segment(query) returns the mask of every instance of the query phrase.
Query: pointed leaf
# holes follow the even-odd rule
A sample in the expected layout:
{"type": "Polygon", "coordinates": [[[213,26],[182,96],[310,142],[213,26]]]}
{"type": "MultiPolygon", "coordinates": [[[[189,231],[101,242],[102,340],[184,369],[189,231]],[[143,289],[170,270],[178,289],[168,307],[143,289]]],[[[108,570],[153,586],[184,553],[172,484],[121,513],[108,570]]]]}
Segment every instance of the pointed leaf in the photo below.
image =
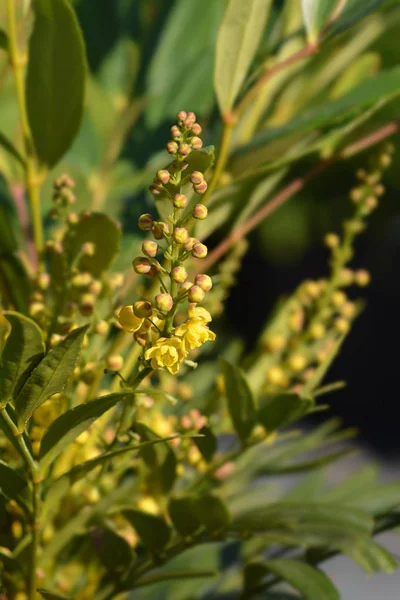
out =
{"type": "Polygon", "coordinates": [[[350,27],[368,15],[377,10],[386,6],[390,7],[393,3],[393,0],[347,0],[345,5],[337,20],[330,28],[328,32],[328,36],[338,33],[350,27]]]}
{"type": "Polygon", "coordinates": [[[217,496],[210,494],[209,494],[196,498],[193,505],[194,513],[196,517],[211,533],[215,533],[225,529],[230,525],[231,520],[231,516],[224,502],[217,496]]]}
{"type": "Polygon", "coordinates": [[[189,536],[196,532],[201,524],[198,518],[196,517],[194,507],[194,498],[190,496],[183,496],[181,497],[170,498],[168,506],[168,510],[173,524],[179,533],[184,536],[189,536]]]}
{"type": "Polygon", "coordinates": [[[307,32],[307,36],[310,43],[315,43],[318,39],[320,33],[327,22],[329,17],[337,4],[337,0],[302,0],[301,4],[304,22],[307,32]]]}
{"type": "Polygon", "coordinates": [[[199,430],[199,434],[203,437],[197,437],[193,439],[195,443],[206,462],[211,462],[215,453],[217,449],[217,440],[214,434],[210,428],[205,426],[199,430]]]}
{"type": "Polygon", "coordinates": [[[127,510],[124,510],[123,513],[135,529],[145,546],[151,551],[155,553],[160,553],[169,542],[171,537],[171,529],[162,517],[157,516],[137,510],[131,509],[127,510]]]}
{"type": "Polygon", "coordinates": [[[121,536],[111,529],[107,528],[96,528],[91,531],[91,535],[93,543],[100,559],[113,578],[123,579],[132,565],[135,558],[135,554],[127,541],[121,536]]]}
{"type": "MultiPolygon", "coordinates": [[[[166,443],[154,445],[147,445],[141,450],[140,454],[149,469],[149,476],[152,486],[159,489],[162,493],[167,493],[172,487],[176,478],[176,467],[177,463],[175,455],[170,446],[166,443]]],[[[143,423],[137,423],[135,429],[140,436],[142,441],[154,441],[162,439],[159,436],[143,423]]]]}
{"type": "Polygon", "coordinates": [[[83,37],[75,13],[68,0],[37,0],[33,3],[34,17],[34,26],[29,45],[26,92],[26,99],[29,122],[39,162],[52,168],[61,158],[71,145],[79,129],[83,115],[86,71],[86,62],[83,37]]]}
{"type": "Polygon", "coordinates": [[[367,574],[377,573],[382,571],[389,574],[393,573],[398,567],[398,562],[391,552],[373,540],[368,538],[366,538],[349,551],[347,552],[344,548],[344,552],[362,567],[367,574]]]}
{"type": "Polygon", "coordinates": [[[283,559],[264,561],[261,565],[265,570],[265,575],[272,573],[280,579],[288,583],[302,594],[305,600],[340,600],[340,596],[337,590],[331,581],[325,574],[313,567],[299,561],[283,559]]]}
{"type": "Polygon", "coordinates": [[[300,419],[308,413],[313,408],[314,404],[312,399],[305,399],[294,393],[288,393],[275,396],[267,400],[265,404],[261,406],[258,412],[258,420],[269,433],[283,426],[300,419]]]}
{"type": "Polygon", "coordinates": [[[71,409],[56,419],[50,426],[45,433],[41,442],[39,458],[41,469],[45,470],[65,448],[69,445],[98,418],[119,402],[124,402],[133,398],[133,394],[127,393],[114,393],[91,401],[71,409]]]}
{"type": "Polygon", "coordinates": [[[13,500],[25,508],[26,504],[23,498],[22,493],[27,487],[27,483],[17,472],[0,459],[0,494],[2,494],[9,500],[13,500]]]}
{"type": "Polygon", "coordinates": [[[242,441],[245,442],[249,436],[253,428],[257,421],[254,398],[246,377],[241,369],[232,365],[227,361],[222,359],[220,361],[224,378],[225,388],[225,394],[227,399],[229,412],[235,429],[242,441]]]}
{"type": "Polygon", "coordinates": [[[0,407],[4,407],[20,390],[29,375],[34,369],[43,357],[45,352],[45,347],[42,332],[35,322],[21,314],[13,312],[3,312],[11,326],[11,331],[7,339],[0,361],[0,407]]]}
{"type": "Polygon", "coordinates": [[[84,337],[89,326],[84,326],[73,331],[44,357],[26,381],[18,395],[15,402],[15,408],[18,419],[18,426],[23,429],[27,422],[35,410],[52,395],[63,390],[71,376],[76,364],[84,337]]]}
{"type": "Polygon", "coordinates": [[[237,98],[253,61],[266,25],[272,2],[268,0],[230,0],[218,32],[216,47],[216,58],[214,76],[214,86],[220,110],[223,115],[230,113],[237,98]]]}

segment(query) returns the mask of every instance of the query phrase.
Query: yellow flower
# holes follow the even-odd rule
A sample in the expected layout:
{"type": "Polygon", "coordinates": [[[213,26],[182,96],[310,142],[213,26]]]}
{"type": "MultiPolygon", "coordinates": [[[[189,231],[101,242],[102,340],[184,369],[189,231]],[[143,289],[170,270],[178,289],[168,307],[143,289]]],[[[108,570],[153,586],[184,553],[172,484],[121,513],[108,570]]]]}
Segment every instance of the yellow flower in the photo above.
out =
{"type": "Polygon", "coordinates": [[[207,323],[211,321],[211,316],[207,310],[202,307],[199,307],[193,304],[190,304],[188,309],[189,319],[183,324],[176,328],[175,333],[177,336],[182,337],[182,345],[185,351],[199,347],[208,341],[214,341],[216,337],[215,333],[208,328],[207,323]]]}
{"type": "Polygon", "coordinates": [[[182,340],[176,337],[168,338],[162,337],[157,340],[156,344],[145,352],[145,359],[151,361],[151,365],[153,369],[166,368],[170,373],[175,374],[178,372],[180,364],[185,357],[187,353],[183,345],[182,340]]]}
{"type": "Polygon", "coordinates": [[[124,305],[120,310],[118,314],[118,320],[124,331],[132,333],[138,331],[142,325],[145,319],[137,317],[134,313],[132,305],[124,305]]]}

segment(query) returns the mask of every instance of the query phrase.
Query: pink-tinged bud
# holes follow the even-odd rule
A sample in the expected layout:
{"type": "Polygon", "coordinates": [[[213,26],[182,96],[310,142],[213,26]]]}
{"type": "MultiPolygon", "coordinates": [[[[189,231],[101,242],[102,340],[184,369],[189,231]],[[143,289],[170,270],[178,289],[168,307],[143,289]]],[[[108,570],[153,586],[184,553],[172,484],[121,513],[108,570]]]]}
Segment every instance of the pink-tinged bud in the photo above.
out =
{"type": "Polygon", "coordinates": [[[204,180],[204,174],[199,171],[193,171],[190,177],[190,180],[192,184],[197,185],[203,182],[204,180]]]}
{"type": "Polygon", "coordinates": [[[86,293],[82,295],[79,305],[80,312],[84,315],[87,316],[92,314],[94,309],[96,299],[94,295],[89,293],[86,293]]]}
{"type": "Polygon", "coordinates": [[[198,242],[194,244],[192,251],[192,256],[195,258],[204,258],[208,255],[208,251],[207,247],[203,244],[199,242],[198,242]]]}
{"type": "Polygon", "coordinates": [[[106,335],[109,331],[110,327],[108,323],[104,320],[101,320],[97,322],[94,328],[95,333],[101,335],[106,335]]]}
{"type": "Polygon", "coordinates": [[[152,228],[152,232],[156,240],[160,240],[164,238],[164,234],[168,234],[169,233],[169,229],[167,224],[163,222],[154,222],[152,228]]]}
{"type": "Polygon", "coordinates": [[[97,296],[98,295],[100,294],[103,288],[103,286],[102,282],[98,280],[93,280],[89,287],[89,291],[97,296]]]}
{"type": "Polygon", "coordinates": [[[211,277],[205,274],[198,274],[195,278],[195,284],[201,288],[204,292],[207,292],[211,290],[212,286],[212,282],[211,277]]]}
{"type": "Polygon", "coordinates": [[[185,268],[181,266],[177,266],[172,269],[171,273],[171,277],[174,281],[178,283],[182,283],[186,281],[188,274],[185,268]]]}
{"type": "Polygon", "coordinates": [[[170,131],[171,133],[172,138],[177,139],[179,139],[181,135],[181,131],[179,127],[175,125],[173,126],[172,126],[170,131]]]}
{"type": "Polygon", "coordinates": [[[160,270],[159,265],[152,265],[149,271],[149,272],[144,275],[145,277],[150,279],[155,278],[158,274],[160,270]]]}
{"type": "Polygon", "coordinates": [[[42,273],[38,276],[37,280],[37,284],[40,290],[47,290],[49,286],[50,282],[50,276],[46,273],[42,273]]]}
{"type": "Polygon", "coordinates": [[[359,270],[354,273],[354,280],[356,284],[357,285],[361,287],[365,287],[369,285],[371,278],[370,274],[368,271],[361,269],[363,270],[359,270]]]}
{"type": "Polygon", "coordinates": [[[189,291],[193,286],[194,285],[193,282],[187,281],[181,285],[180,294],[183,294],[189,291]]]}
{"type": "Polygon", "coordinates": [[[150,270],[152,265],[151,264],[148,258],[142,257],[138,257],[133,260],[132,264],[134,269],[136,273],[143,275],[149,273],[150,270]]]}
{"type": "Polygon", "coordinates": [[[165,185],[169,182],[170,178],[170,174],[168,170],[164,169],[165,170],[159,170],[157,173],[157,179],[164,185],[165,185]]]}
{"type": "Polygon", "coordinates": [[[94,256],[95,252],[95,244],[91,242],[87,242],[83,244],[81,248],[82,254],[83,254],[90,257],[94,256]]]}
{"type": "Polygon", "coordinates": [[[146,214],[142,214],[139,218],[138,223],[138,227],[143,231],[149,230],[152,228],[153,224],[153,219],[151,215],[147,213],[146,214]]]}
{"type": "Polygon", "coordinates": [[[168,142],[166,147],[169,154],[173,155],[177,153],[178,151],[178,146],[177,142],[173,141],[169,141],[171,142],[168,142]]]}
{"type": "Polygon", "coordinates": [[[142,252],[147,256],[153,258],[157,255],[158,249],[158,244],[152,240],[145,240],[142,245],[142,252]]]}
{"type": "Polygon", "coordinates": [[[149,191],[154,195],[159,195],[162,193],[163,189],[161,184],[157,182],[153,182],[149,187],[149,191]]]}
{"type": "Polygon", "coordinates": [[[133,311],[137,318],[149,318],[153,315],[152,314],[153,311],[151,302],[144,300],[138,300],[133,306],[133,311]]]}
{"type": "Polygon", "coordinates": [[[77,224],[79,221],[79,216],[77,213],[73,212],[68,215],[67,220],[69,224],[77,224]]]}
{"type": "Polygon", "coordinates": [[[124,363],[124,360],[122,356],[117,354],[113,354],[107,357],[107,367],[113,370],[119,370],[123,367],[124,363]]]}
{"type": "Polygon", "coordinates": [[[172,308],[174,303],[171,295],[167,293],[160,293],[155,297],[156,307],[161,311],[166,313],[170,311],[172,308]]]}
{"type": "Polygon", "coordinates": [[[199,136],[202,132],[202,129],[199,123],[194,123],[191,130],[192,132],[195,136],[199,136]]]}
{"type": "Polygon", "coordinates": [[[204,179],[201,183],[194,185],[195,192],[199,194],[199,195],[203,195],[206,191],[208,186],[207,187],[207,183],[204,179]]]}
{"type": "Polygon", "coordinates": [[[187,115],[186,119],[185,119],[183,124],[186,128],[191,129],[196,121],[196,116],[194,112],[188,112],[187,115]]]}
{"type": "Polygon", "coordinates": [[[182,156],[187,156],[190,154],[191,150],[191,148],[189,144],[185,143],[181,143],[178,148],[179,154],[182,156]]]}
{"type": "Polygon", "coordinates": [[[173,203],[175,208],[177,208],[182,209],[187,207],[188,201],[187,196],[183,194],[176,194],[174,197],[173,203]]]}
{"type": "Polygon", "coordinates": [[[91,274],[87,272],[82,272],[84,273],[79,273],[73,276],[71,280],[71,282],[72,286],[77,287],[86,287],[91,284],[91,283],[93,279],[91,274]]]}
{"type": "Polygon", "coordinates": [[[186,120],[186,119],[188,115],[186,111],[180,111],[177,115],[177,119],[178,121],[182,121],[186,120]]]}
{"type": "Polygon", "coordinates": [[[191,251],[193,248],[195,243],[198,243],[199,241],[198,239],[193,237],[189,237],[189,238],[185,244],[184,243],[184,247],[186,251],[191,251]]]}
{"type": "Polygon", "coordinates": [[[208,210],[206,206],[202,204],[196,204],[194,208],[193,209],[193,213],[192,213],[194,218],[199,220],[203,220],[207,217],[208,213],[208,210]]]}
{"type": "Polygon", "coordinates": [[[190,141],[192,149],[196,150],[200,150],[202,148],[203,144],[202,140],[198,137],[197,136],[193,136],[190,141]]]}
{"type": "Polygon", "coordinates": [[[189,289],[188,294],[188,300],[191,302],[196,303],[200,302],[204,299],[205,295],[205,293],[198,285],[194,285],[189,289]]]}
{"type": "Polygon", "coordinates": [[[179,244],[185,244],[189,238],[189,234],[187,229],[182,227],[178,227],[174,229],[173,237],[174,241],[179,244]]]}

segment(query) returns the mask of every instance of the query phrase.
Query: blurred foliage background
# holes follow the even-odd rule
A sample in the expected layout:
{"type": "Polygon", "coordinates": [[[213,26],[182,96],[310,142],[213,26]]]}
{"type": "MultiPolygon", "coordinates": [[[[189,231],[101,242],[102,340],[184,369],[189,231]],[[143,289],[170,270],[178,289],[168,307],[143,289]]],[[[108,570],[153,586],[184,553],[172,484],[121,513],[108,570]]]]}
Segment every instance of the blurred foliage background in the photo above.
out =
{"type": "MultiPolygon", "coordinates": [[[[119,217],[124,227],[124,245],[117,269],[129,265],[139,241],[136,225],[137,216],[150,207],[147,187],[154,171],[165,165],[166,153],[158,150],[163,147],[176,113],[182,109],[195,111],[206,132],[206,143],[218,145],[221,128],[212,85],[216,32],[226,4],[223,0],[74,0],[86,41],[91,78],[88,88],[86,116],[79,136],[55,173],[68,172],[77,180],[78,210],[90,205],[119,217]]],[[[348,384],[331,410],[344,417],[346,423],[359,426],[363,439],[380,451],[393,455],[399,452],[397,387],[400,289],[400,209],[398,205],[400,157],[398,153],[385,181],[387,192],[358,248],[355,261],[371,270],[373,282],[368,292],[368,303],[333,368],[332,379],[346,379],[348,384]]],[[[321,276],[326,273],[328,255],[321,242],[326,230],[337,230],[343,217],[349,212],[348,191],[354,181],[354,171],[365,163],[365,155],[357,156],[352,160],[338,163],[306,186],[305,190],[278,210],[250,236],[250,245],[225,315],[230,328],[251,347],[278,295],[291,292],[304,278],[321,276]]],[[[264,127],[278,127],[300,113],[339,97],[357,84],[375,77],[379,71],[400,64],[400,3],[385,2],[383,8],[324,44],[319,54],[285,71],[259,96],[258,109],[264,127]]],[[[287,21],[287,42],[295,52],[305,42],[297,0],[276,0],[258,57],[259,66],[270,53],[277,54],[282,50],[274,45],[275,31],[283,10],[292,5],[287,21]]],[[[6,59],[0,56],[0,130],[13,139],[17,128],[17,114],[11,81],[6,76],[6,59]]],[[[368,131],[399,116],[400,101],[398,97],[375,112],[368,124],[368,131]]],[[[315,155],[303,159],[283,175],[282,182],[306,172],[315,162],[315,155]]],[[[242,161],[239,154],[229,161],[226,178],[239,173],[256,159],[251,154],[242,161]]],[[[258,159],[279,158],[279,143],[258,148],[258,159]]],[[[46,211],[50,207],[52,177],[48,177],[43,196],[46,211]]],[[[2,152],[0,167],[8,174],[15,168],[2,152]]],[[[252,126],[250,121],[248,130],[239,131],[236,143],[245,143],[252,126]]],[[[246,206],[250,195],[245,191],[239,199],[241,208],[246,206]]],[[[224,230],[213,233],[211,246],[217,244],[224,230]]],[[[4,216],[14,218],[9,205],[4,216]]],[[[0,6],[1,23],[5,19],[0,6]]]]}

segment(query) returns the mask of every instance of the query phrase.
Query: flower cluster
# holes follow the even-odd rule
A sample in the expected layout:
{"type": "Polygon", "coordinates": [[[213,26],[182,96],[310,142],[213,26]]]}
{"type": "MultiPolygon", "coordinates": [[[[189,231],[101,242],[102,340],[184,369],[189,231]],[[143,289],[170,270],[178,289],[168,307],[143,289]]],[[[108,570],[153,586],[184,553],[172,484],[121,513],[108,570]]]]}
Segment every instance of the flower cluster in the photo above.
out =
{"type": "Polygon", "coordinates": [[[203,173],[193,168],[197,161],[186,162],[188,155],[202,148],[201,129],[193,112],[180,111],[177,117],[177,123],[171,129],[173,140],[167,143],[167,151],[173,155],[174,161],[165,169],[158,171],[155,180],[149,187],[153,195],[165,197],[171,204],[171,213],[165,222],[154,220],[151,214],[140,215],[138,226],[142,231],[151,232],[153,239],[146,239],[142,244],[142,255],[133,260],[133,268],[136,273],[156,281],[160,288],[153,301],[141,300],[132,305],[124,305],[118,313],[119,324],[127,332],[133,333],[135,339],[143,348],[143,356],[152,369],[166,369],[175,375],[190,351],[201,346],[207,341],[215,340],[215,335],[208,327],[211,317],[207,310],[198,305],[212,287],[212,280],[208,275],[199,273],[191,282],[184,264],[190,257],[200,259],[207,257],[207,247],[196,238],[190,235],[190,225],[207,217],[207,207],[196,199],[196,195],[203,195],[208,187],[203,173]],[[188,302],[188,319],[176,327],[175,319],[179,305],[188,302]],[[162,263],[158,260],[161,256],[165,257],[162,263]]]}

